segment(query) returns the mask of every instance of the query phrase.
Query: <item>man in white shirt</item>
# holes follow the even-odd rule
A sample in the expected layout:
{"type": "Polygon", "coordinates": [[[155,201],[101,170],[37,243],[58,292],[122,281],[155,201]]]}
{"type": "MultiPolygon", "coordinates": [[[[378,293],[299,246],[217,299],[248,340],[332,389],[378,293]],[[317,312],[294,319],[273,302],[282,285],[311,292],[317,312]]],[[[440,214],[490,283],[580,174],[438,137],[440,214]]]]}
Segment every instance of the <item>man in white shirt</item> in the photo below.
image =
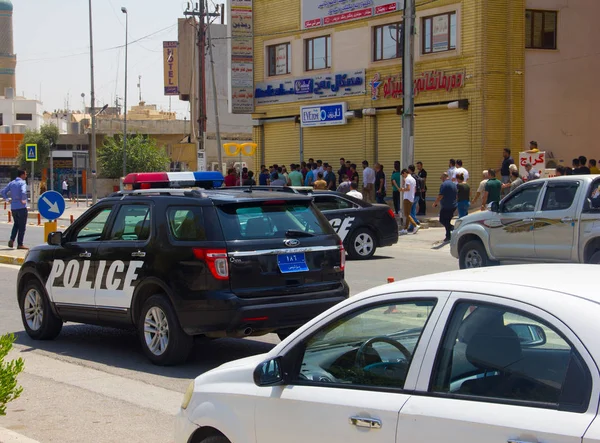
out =
{"type": "Polygon", "coordinates": [[[449,162],[449,168],[447,172],[450,180],[456,183],[456,162],[454,159],[450,159],[449,162]]]}
{"type": "Polygon", "coordinates": [[[413,229],[412,234],[416,234],[419,228],[419,226],[410,214],[411,212],[416,193],[416,180],[412,176],[407,169],[404,169],[400,172],[404,181],[404,187],[399,190],[404,193],[403,209],[404,227],[399,233],[400,235],[404,235],[408,234],[409,225],[413,224],[413,229]]]}
{"type": "Polygon", "coordinates": [[[363,195],[358,190],[358,184],[354,182],[351,182],[350,186],[351,188],[351,190],[347,192],[346,196],[347,195],[361,200],[363,199],[363,195]]]}
{"type": "Polygon", "coordinates": [[[64,178],[62,184],[62,195],[64,198],[68,198],[68,183],[66,179],[67,178],[64,178]]]}
{"type": "Polygon", "coordinates": [[[456,163],[457,169],[456,167],[455,173],[455,177],[459,174],[463,173],[464,177],[464,182],[468,182],[469,176],[468,170],[467,169],[463,167],[463,163],[462,160],[457,160],[456,163]]]}
{"type": "Polygon", "coordinates": [[[471,203],[472,207],[479,199],[483,194],[485,191],[485,187],[489,179],[489,175],[488,170],[484,170],[482,174],[483,174],[483,180],[481,181],[476,194],[474,198],[472,199],[471,203]]]}
{"type": "Polygon", "coordinates": [[[362,165],[364,170],[363,173],[363,196],[365,201],[372,203],[375,201],[375,187],[376,175],[374,169],[370,168],[367,160],[363,160],[362,165]]]}

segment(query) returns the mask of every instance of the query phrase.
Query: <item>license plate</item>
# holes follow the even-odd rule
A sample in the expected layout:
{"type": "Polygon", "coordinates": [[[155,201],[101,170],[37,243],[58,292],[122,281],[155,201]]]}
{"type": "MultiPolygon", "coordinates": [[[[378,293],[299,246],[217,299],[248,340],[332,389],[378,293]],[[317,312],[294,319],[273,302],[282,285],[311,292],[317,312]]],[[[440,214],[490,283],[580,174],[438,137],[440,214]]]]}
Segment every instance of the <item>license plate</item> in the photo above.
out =
{"type": "Polygon", "coordinates": [[[278,255],[278,265],[280,270],[283,274],[309,271],[309,269],[306,262],[305,253],[296,253],[292,254],[282,254],[278,255]]]}

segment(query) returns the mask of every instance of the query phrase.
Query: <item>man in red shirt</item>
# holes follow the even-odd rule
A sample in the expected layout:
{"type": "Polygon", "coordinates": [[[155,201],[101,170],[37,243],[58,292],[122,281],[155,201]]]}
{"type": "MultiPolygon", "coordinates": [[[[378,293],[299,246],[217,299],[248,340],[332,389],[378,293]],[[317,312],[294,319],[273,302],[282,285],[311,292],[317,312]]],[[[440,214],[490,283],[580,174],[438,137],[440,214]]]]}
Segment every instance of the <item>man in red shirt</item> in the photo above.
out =
{"type": "Polygon", "coordinates": [[[228,170],[228,175],[225,177],[224,182],[226,187],[232,187],[236,186],[237,177],[236,170],[232,168],[228,170]]]}

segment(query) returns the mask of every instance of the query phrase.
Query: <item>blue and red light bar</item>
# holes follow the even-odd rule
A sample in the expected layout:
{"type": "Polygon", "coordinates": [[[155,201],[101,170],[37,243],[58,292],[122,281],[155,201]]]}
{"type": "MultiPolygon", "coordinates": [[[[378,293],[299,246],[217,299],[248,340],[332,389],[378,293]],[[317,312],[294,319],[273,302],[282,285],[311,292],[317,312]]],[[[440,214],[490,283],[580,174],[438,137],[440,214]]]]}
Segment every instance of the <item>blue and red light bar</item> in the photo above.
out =
{"type": "Polygon", "coordinates": [[[205,189],[210,189],[219,188],[223,185],[224,179],[223,175],[217,171],[198,172],[159,172],[133,173],[129,174],[125,177],[123,182],[125,190],[151,189],[162,188],[178,188],[197,187],[205,189]]]}

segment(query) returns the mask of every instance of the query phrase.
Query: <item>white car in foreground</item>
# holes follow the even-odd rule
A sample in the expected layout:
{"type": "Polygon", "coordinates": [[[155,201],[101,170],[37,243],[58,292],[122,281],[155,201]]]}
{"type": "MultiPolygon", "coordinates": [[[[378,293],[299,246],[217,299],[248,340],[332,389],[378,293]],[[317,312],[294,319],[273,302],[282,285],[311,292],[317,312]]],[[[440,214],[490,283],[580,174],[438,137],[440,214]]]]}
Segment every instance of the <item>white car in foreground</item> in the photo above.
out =
{"type": "Polygon", "coordinates": [[[189,387],[176,422],[176,443],[315,443],[319,442],[368,443],[409,442],[588,443],[600,441],[600,420],[597,416],[600,397],[600,297],[597,265],[527,265],[470,270],[427,276],[378,287],[339,304],[295,332],[267,354],[227,363],[198,377],[189,387]]]}

